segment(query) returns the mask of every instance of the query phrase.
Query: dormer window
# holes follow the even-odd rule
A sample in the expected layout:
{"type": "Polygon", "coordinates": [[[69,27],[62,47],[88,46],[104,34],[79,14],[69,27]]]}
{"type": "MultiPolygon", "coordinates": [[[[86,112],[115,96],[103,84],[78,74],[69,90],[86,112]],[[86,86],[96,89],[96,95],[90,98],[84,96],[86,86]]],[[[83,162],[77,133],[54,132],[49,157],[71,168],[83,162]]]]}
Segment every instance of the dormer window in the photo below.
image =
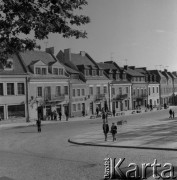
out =
{"type": "Polygon", "coordinates": [[[46,68],[42,68],[42,75],[46,75],[47,73],[47,69],[46,68]]]}
{"type": "Polygon", "coordinates": [[[36,74],[41,74],[41,68],[37,67],[34,69],[36,70],[36,74]]]}
{"type": "Polygon", "coordinates": [[[93,76],[96,76],[96,70],[93,70],[92,73],[93,76]]]}
{"type": "Polygon", "coordinates": [[[103,76],[103,70],[99,70],[99,75],[102,76],[103,76]]]}
{"type": "Polygon", "coordinates": [[[13,70],[13,60],[14,59],[11,58],[7,59],[6,64],[4,66],[4,70],[13,70]]]}
{"type": "Polygon", "coordinates": [[[62,68],[59,68],[59,75],[63,75],[64,73],[64,72],[62,68]]]}
{"type": "Polygon", "coordinates": [[[53,73],[54,75],[58,75],[58,68],[53,68],[53,73]]]}

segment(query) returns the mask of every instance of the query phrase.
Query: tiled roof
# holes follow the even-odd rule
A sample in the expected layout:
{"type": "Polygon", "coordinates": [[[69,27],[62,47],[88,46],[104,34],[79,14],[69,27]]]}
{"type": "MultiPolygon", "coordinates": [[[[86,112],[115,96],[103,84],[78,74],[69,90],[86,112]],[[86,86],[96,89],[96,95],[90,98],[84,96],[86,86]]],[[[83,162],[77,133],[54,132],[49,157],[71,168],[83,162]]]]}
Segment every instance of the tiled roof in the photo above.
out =
{"type": "Polygon", "coordinates": [[[164,78],[165,77],[162,73],[161,71],[157,70],[147,70],[151,73],[153,73],[159,76],[164,78]]]}
{"type": "Polygon", "coordinates": [[[68,73],[73,74],[79,74],[79,72],[73,69],[66,65],[62,64],[65,68],[68,73]]]}
{"type": "Polygon", "coordinates": [[[13,59],[13,70],[4,70],[3,66],[1,64],[0,71],[0,75],[22,75],[26,74],[26,71],[18,56],[15,54],[9,57],[13,59]]]}
{"type": "Polygon", "coordinates": [[[143,74],[135,70],[129,68],[128,67],[126,71],[127,73],[128,74],[132,76],[145,76],[143,74]]]}
{"type": "Polygon", "coordinates": [[[81,64],[86,65],[90,65],[95,66],[95,64],[86,56],[87,55],[83,56],[79,54],[77,54],[71,53],[71,59],[73,63],[77,66],[78,65],[83,65],[81,64]]]}
{"type": "Polygon", "coordinates": [[[20,55],[25,65],[28,66],[33,62],[39,60],[40,60],[46,64],[48,64],[52,62],[55,62],[55,59],[48,53],[41,51],[26,51],[21,53],[20,54],[20,55]]]}
{"type": "Polygon", "coordinates": [[[96,63],[103,69],[113,69],[118,70],[116,66],[112,63],[106,63],[100,62],[102,63],[96,63]]]}

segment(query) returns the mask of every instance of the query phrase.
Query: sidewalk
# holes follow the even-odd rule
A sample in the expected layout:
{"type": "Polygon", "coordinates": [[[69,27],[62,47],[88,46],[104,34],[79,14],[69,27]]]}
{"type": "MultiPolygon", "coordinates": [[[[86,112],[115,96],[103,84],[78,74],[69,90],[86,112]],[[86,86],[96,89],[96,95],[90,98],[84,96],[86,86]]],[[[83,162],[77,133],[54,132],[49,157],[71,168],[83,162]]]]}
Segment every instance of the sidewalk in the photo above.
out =
{"type": "Polygon", "coordinates": [[[108,140],[104,142],[104,136],[102,128],[98,125],[93,128],[92,128],[86,133],[75,136],[68,140],[70,142],[75,144],[91,146],[115,147],[124,148],[148,149],[161,150],[170,150],[177,151],[177,140],[176,136],[177,126],[177,117],[174,119],[170,119],[166,118],[162,119],[150,119],[146,120],[136,123],[132,123],[131,121],[126,124],[116,126],[118,127],[118,132],[116,136],[117,140],[113,142],[111,133],[108,133],[108,140]]]}
{"type": "MultiPolygon", "coordinates": [[[[34,120],[29,121],[31,122],[26,122],[26,119],[24,118],[20,118],[20,119],[4,120],[0,121],[0,129],[3,128],[18,127],[24,127],[36,125],[36,121],[34,120]]],[[[50,120],[42,121],[42,125],[48,124],[61,123],[74,122],[78,121],[89,120],[90,118],[90,116],[86,116],[84,117],[73,117],[68,119],[70,120],[66,121],[65,119],[60,120],[62,121],[56,120],[58,121],[52,120],[50,120]]]]}

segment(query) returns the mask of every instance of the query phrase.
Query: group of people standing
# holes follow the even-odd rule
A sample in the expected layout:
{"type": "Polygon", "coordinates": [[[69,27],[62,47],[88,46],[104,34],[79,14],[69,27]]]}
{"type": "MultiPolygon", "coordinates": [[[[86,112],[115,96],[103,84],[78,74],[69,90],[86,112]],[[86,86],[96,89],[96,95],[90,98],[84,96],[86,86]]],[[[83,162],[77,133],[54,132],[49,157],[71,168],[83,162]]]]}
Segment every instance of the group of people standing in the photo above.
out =
{"type": "MultiPolygon", "coordinates": [[[[62,114],[61,110],[60,109],[57,113],[56,110],[53,111],[49,111],[47,114],[47,119],[50,120],[57,120],[57,115],[58,113],[58,117],[61,122],[62,114]]],[[[66,121],[68,121],[69,115],[68,111],[66,109],[65,113],[66,121]]]]}
{"type": "Polygon", "coordinates": [[[174,119],[175,115],[175,113],[176,112],[172,111],[172,109],[169,110],[169,116],[170,114],[169,118],[172,119],[174,119]]]}
{"type": "MultiPolygon", "coordinates": [[[[115,135],[117,134],[117,125],[116,127],[115,123],[112,123],[110,134],[111,132],[113,140],[114,142],[116,139],[115,135]]],[[[109,127],[108,123],[103,123],[103,132],[105,137],[105,141],[107,141],[107,135],[109,132],[109,127]]]]}

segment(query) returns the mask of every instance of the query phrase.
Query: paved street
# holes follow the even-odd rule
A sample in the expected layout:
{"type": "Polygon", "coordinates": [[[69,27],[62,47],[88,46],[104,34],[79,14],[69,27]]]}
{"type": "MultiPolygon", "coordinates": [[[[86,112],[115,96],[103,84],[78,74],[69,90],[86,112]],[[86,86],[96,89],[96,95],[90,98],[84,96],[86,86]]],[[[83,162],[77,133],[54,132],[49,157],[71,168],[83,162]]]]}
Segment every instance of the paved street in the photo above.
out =
{"type": "MultiPolygon", "coordinates": [[[[119,148],[88,146],[84,146],[68,143],[68,139],[72,139],[79,135],[88,133],[90,130],[94,131],[102,128],[102,119],[91,119],[93,120],[88,120],[62,123],[58,122],[53,124],[46,124],[42,126],[42,133],[37,133],[37,130],[35,126],[9,128],[0,130],[0,180],[6,177],[6,179],[21,180],[54,180],[58,179],[65,180],[99,180],[103,179],[104,171],[104,157],[121,158],[125,158],[125,163],[121,166],[123,167],[132,162],[139,164],[144,163],[153,163],[155,158],[161,164],[169,162],[176,166],[177,158],[175,151],[154,150],[123,148],[119,148]]],[[[127,123],[127,127],[130,126],[138,128],[138,125],[144,125],[147,129],[137,129],[137,134],[131,133],[126,129],[126,125],[121,129],[121,133],[124,134],[122,141],[123,144],[123,139],[127,141],[128,138],[135,139],[141,137],[141,133],[144,136],[152,133],[159,132],[158,136],[161,141],[159,142],[152,139],[153,142],[161,144],[165,141],[164,136],[169,142],[169,138],[175,140],[175,128],[176,120],[173,121],[168,119],[168,110],[162,111],[129,116],[125,116],[127,123]],[[149,123],[148,122],[152,123],[156,130],[145,126],[149,123]],[[160,133],[161,129],[166,129],[167,134],[160,133]],[[156,123],[159,118],[158,124],[156,123]],[[172,133],[170,132],[173,127],[172,133]]],[[[110,119],[110,122],[116,122],[118,118],[114,119],[110,119]]],[[[151,138],[147,140],[151,143],[151,138]]],[[[102,140],[104,143],[104,136],[102,140]]]]}

